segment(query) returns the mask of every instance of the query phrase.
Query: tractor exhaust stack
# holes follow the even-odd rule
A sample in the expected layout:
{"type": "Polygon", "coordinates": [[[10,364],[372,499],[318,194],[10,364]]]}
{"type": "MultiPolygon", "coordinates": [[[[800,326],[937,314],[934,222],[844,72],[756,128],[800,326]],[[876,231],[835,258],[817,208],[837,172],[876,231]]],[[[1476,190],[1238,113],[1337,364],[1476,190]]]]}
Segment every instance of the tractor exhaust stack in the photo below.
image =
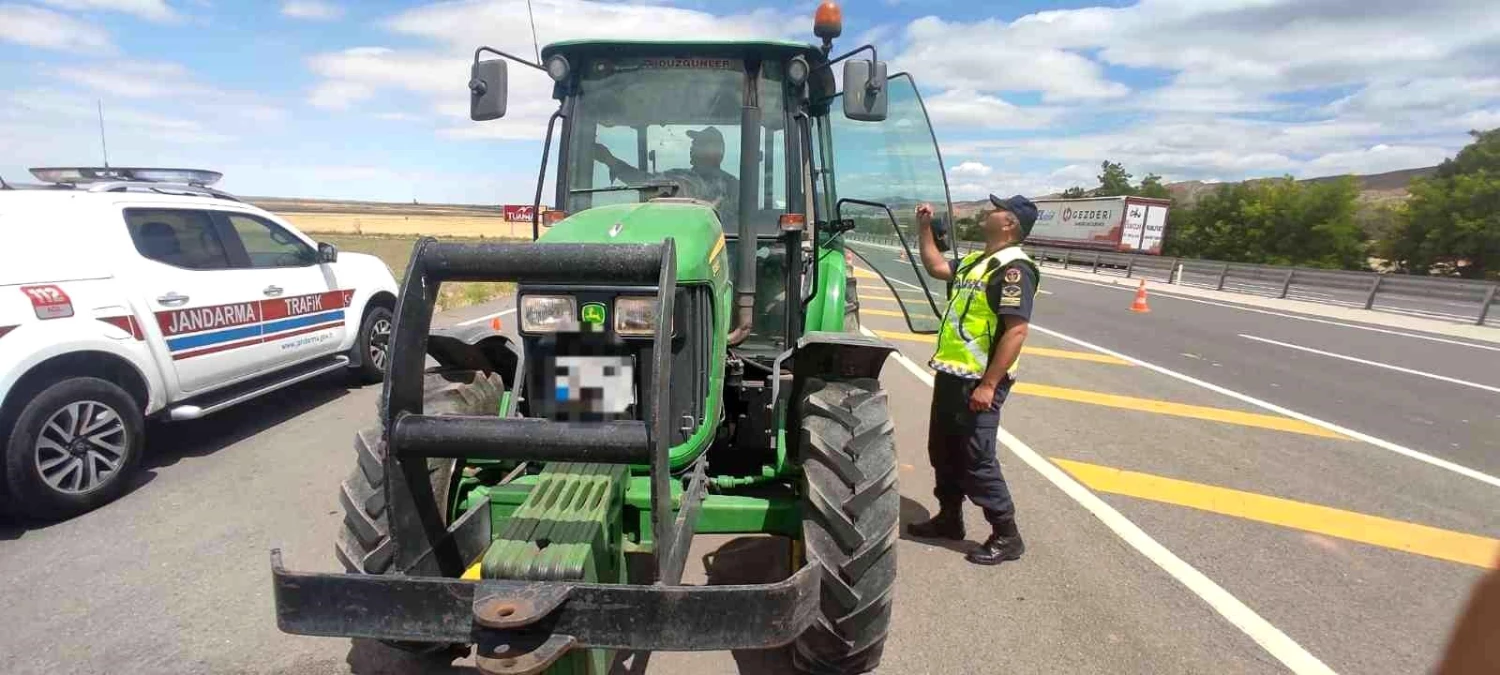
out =
{"type": "Polygon", "coordinates": [[[754,317],[754,304],[756,289],[756,238],[752,217],[757,202],[761,123],[761,111],[758,98],[760,63],[748,64],[741,123],[740,147],[739,188],[737,209],[738,237],[735,283],[735,320],[727,340],[730,347],[742,343],[750,334],[754,317]]]}

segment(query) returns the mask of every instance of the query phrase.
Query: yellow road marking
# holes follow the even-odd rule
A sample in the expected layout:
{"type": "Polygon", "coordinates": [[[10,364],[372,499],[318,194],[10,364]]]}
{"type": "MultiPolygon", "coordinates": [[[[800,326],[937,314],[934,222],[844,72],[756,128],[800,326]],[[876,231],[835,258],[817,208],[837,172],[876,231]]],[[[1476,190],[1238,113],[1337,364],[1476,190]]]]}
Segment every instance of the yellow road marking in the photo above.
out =
{"type": "MultiPolygon", "coordinates": [[[[1068,359],[1115,365],[1131,365],[1129,362],[1107,355],[1090,352],[1027,346],[1023,348],[1022,355],[1068,359]]],[[[871,330],[878,336],[889,339],[927,344],[935,344],[935,336],[896,331],[871,330]]],[[[885,312],[861,308],[861,313],[869,313],[880,316],[890,316],[903,317],[899,312],[885,312]]]]}
{"type": "Polygon", "coordinates": [[[872,296],[874,295],[859,294],[858,299],[862,302],[871,301],[885,303],[898,303],[899,301],[892,297],[872,296]]]}
{"type": "Polygon", "coordinates": [[[1013,393],[1168,415],[1228,423],[1328,438],[1344,440],[1343,436],[1318,426],[1294,419],[1280,416],[1246,412],[1121,395],[1023,382],[1019,382],[1011,389],[1013,393]]]}
{"type": "Polygon", "coordinates": [[[854,267],[853,272],[854,276],[858,278],[879,279],[882,277],[872,272],[862,269],[864,268],[854,267]]]}
{"type": "MultiPolygon", "coordinates": [[[[1347,438],[1317,425],[1282,416],[1246,412],[1085,390],[1022,382],[1013,385],[1012,393],[1160,414],[1221,422],[1342,440],[1347,438]]],[[[1023,355],[1086,361],[1116,365],[1132,365],[1128,362],[1105,354],[1036,347],[1023,347],[1023,355]]],[[[894,331],[871,330],[875,335],[888,339],[934,345],[936,336],[894,331]]]]}
{"type": "MultiPolygon", "coordinates": [[[[905,318],[905,314],[899,311],[874,309],[861,307],[859,311],[862,314],[867,314],[875,316],[883,316],[901,318],[905,318]]],[[[936,321],[936,318],[929,312],[913,311],[913,314],[919,318],[924,318],[929,320],[936,321]]],[[[900,335],[916,335],[907,333],[896,333],[900,335]]],[[[931,337],[929,336],[916,336],[919,337],[931,337]]]]}
{"type": "Polygon", "coordinates": [[[1500,550],[1500,540],[1264,495],[1062,459],[1052,458],[1055,463],[1093,490],[1192,508],[1455,562],[1486,568],[1492,567],[1500,550]]]}

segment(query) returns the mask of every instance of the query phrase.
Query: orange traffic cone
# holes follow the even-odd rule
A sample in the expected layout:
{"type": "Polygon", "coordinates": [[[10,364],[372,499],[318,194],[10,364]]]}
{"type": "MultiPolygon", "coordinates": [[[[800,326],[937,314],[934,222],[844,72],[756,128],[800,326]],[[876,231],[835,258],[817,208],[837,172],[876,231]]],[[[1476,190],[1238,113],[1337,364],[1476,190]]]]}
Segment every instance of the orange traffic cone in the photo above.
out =
{"type": "Polygon", "coordinates": [[[1139,313],[1148,313],[1151,311],[1147,303],[1147,297],[1146,284],[1144,279],[1142,279],[1134,299],[1128,311],[1139,313]]]}

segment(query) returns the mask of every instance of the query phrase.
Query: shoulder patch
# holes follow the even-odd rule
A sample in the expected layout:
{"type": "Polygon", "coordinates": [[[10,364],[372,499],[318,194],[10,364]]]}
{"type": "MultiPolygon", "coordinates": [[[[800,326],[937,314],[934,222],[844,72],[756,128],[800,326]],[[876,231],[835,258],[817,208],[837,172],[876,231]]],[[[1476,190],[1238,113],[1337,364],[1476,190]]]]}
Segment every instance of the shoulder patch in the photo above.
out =
{"type": "Polygon", "coordinates": [[[998,303],[999,307],[1021,307],[1021,297],[1015,297],[1007,296],[1000,299],[998,303]]]}
{"type": "Polygon", "coordinates": [[[1020,282],[1022,275],[1020,268],[1012,267],[1005,271],[1003,279],[1006,284],[1015,284],[1020,282]]]}
{"type": "Polygon", "coordinates": [[[1016,298],[1022,296],[1022,290],[1019,285],[1011,284],[1002,287],[1002,296],[1008,298],[1016,298]]]}

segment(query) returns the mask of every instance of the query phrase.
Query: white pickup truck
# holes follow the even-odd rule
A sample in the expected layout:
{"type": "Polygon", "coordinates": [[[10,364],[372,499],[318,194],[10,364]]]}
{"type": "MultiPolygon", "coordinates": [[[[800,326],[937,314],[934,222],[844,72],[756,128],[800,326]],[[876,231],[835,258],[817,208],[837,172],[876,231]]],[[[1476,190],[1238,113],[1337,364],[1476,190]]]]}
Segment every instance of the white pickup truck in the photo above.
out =
{"type": "Polygon", "coordinates": [[[209,187],[219,176],[212,171],[78,168],[32,170],[46,185],[22,188],[0,185],[0,503],[24,515],[44,519],[66,518],[102,505],[123,493],[142,459],[145,419],[190,420],[329,371],[351,369],[369,383],[382,379],[398,290],[388,267],[375,256],[339,253],[332,245],[318,243],[275,216],[209,187]]]}

